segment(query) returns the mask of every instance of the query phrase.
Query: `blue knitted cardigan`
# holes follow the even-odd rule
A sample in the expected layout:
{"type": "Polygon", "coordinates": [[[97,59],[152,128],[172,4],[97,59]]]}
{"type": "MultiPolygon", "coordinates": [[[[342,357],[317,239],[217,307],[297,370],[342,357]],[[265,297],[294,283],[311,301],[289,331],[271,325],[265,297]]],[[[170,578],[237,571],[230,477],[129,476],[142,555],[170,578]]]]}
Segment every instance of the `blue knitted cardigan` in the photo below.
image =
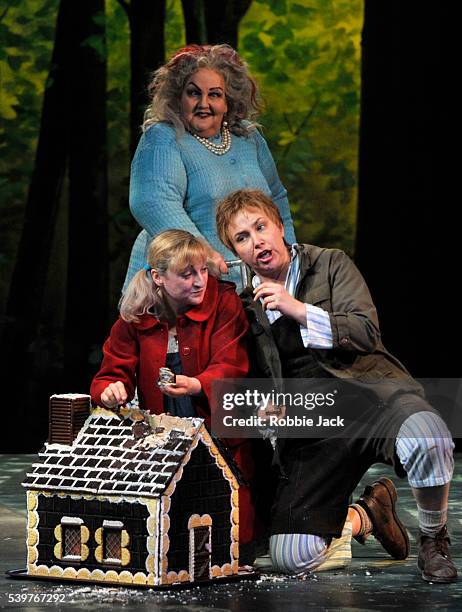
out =
{"type": "MultiPolygon", "coordinates": [[[[280,210],[284,224],[286,241],[291,244],[296,242],[286,191],[279,178],[274,161],[264,138],[255,128],[247,137],[232,136],[232,146],[225,155],[216,156],[187,132],[178,139],[174,129],[165,123],[159,123],[150,127],[141,137],[132,163],[130,186],[130,211],[143,229],[136,240],[132,250],[125,285],[130,281],[135,272],[141,269],[145,263],[147,247],[151,238],[162,230],[173,228],[181,228],[206,239],[215,250],[223,254],[225,260],[237,259],[218,239],[215,222],[215,209],[218,202],[233,191],[243,188],[260,189],[272,198],[280,210]]],[[[239,274],[234,270],[226,279],[237,283],[240,290],[239,274]]]]}

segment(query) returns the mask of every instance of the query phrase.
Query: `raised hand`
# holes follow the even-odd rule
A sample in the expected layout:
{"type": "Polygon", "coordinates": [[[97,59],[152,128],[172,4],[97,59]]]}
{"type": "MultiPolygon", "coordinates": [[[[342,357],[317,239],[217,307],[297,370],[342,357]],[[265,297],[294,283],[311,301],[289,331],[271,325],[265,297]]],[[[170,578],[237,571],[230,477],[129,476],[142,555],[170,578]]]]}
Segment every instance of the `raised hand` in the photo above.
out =
{"type": "Polygon", "coordinates": [[[114,383],[110,383],[101,394],[101,402],[108,408],[112,408],[121,405],[125,404],[127,400],[127,393],[124,385],[121,381],[117,381],[114,383]]]}
{"type": "Polygon", "coordinates": [[[306,325],[306,311],[305,304],[296,299],[290,295],[283,285],[275,282],[265,281],[258,286],[254,291],[254,300],[262,299],[263,308],[269,310],[277,310],[286,315],[292,318],[302,325],[306,325]]]}

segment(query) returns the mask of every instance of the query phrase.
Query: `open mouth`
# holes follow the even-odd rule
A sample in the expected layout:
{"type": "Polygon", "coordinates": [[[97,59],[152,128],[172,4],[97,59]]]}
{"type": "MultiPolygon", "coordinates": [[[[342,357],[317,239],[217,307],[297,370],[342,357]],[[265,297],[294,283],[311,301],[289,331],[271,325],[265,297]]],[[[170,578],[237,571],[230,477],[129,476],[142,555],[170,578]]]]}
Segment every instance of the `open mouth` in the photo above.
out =
{"type": "Polygon", "coordinates": [[[270,250],[262,250],[257,256],[257,261],[260,263],[266,263],[272,260],[272,251],[270,250]]]}
{"type": "Polygon", "coordinates": [[[194,113],[195,116],[200,118],[204,118],[211,117],[212,115],[212,113],[208,112],[201,112],[203,111],[194,113]]]}

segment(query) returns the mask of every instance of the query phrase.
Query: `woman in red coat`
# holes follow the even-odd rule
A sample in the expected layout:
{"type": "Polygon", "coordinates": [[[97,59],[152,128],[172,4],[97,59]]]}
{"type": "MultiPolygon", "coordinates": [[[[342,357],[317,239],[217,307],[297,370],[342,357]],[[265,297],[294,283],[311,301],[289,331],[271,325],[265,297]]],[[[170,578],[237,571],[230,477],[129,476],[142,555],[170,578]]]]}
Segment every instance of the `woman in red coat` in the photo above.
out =
{"type": "MultiPolygon", "coordinates": [[[[248,325],[241,303],[231,283],[217,281],[208,271],[208,263],[211,259],[210,247],[202,240],[183,230],[166,230],[153,239],[149,247],[147,265],[134,276],[121,301],[120,315],[103,347],[104,358],[101,368],[90,385],[93,403],[111,408],[130,402],[137,388],[140,407],[152,413],[168,412],[177,416],[201,416],[210,427],[212,398],[211,384],[214,379],[244,377],[248,371],[248,360],[245,344],[245,336],[248,325]],[[175,384],[158,386],[159,368],[167,366],[176,374],[175,384]]],[[[254,512],[249,490],[246,486],[240,488],[240,539],[243,544],[253,539],[254,512]]],[[[252,478],[253,466],[250,450],[250,440],[233,441],[229,449],[247,481],[252,478]]]]}

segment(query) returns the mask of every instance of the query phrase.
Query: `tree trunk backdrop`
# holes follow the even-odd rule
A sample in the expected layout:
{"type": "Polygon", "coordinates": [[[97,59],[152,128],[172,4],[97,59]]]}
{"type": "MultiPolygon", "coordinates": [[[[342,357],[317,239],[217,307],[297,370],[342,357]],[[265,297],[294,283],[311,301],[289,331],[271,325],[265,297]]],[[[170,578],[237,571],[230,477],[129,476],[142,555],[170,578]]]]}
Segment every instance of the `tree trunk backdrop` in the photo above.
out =
{"type": "Polygon", "coordinates": [[[130,56],[131,74],[130,127],[131,137],[130,148],[133,156],[141,133],[141,127],[145,110],[148,102],[147,91],[147,85],[151,74],[164,63],[165,53],[164,28],[165,14],[165,0],[136,0],[126,7],[130,26],[130,56]]]}
{"type": "Polygon", "coordinates": [[[182,4],[186,30],[186,40],[188,44],[220,44],[227,43],[234,48],[238,48],[238,29],[239,23],[251,5],[252,0],[223,0],[219,2],[215,0],[182,0],[182,4]]]}
{"type": "MultiPolygon", "coordinates": [[[[68,153],[68,118],[65,111],[67,99],[65,93],[68,75],[66,62],[71,26],[64,3],[61,2],[57,18],[55,41],[51,62],[51,67],[43,101],[42,114],[34,168],[25,209],[23,229],[11,282],[2,339],[3,346],[8,348],[8,359],[4,366],[5,379],[10,389],[21,388],[21,395],[15,407],[15,413],[20,421],[27,419],[27,408],[36,400],[43,399],[37,391],[38,384],[36,370],[35,354],[32,348],[39,331],[55,223],[66,169],[66,160],[68,153]]],[[[9,440],[14,444],[14,437],[9,440]]]]}
{"type": "Polygon", "coordinates": [[[107,329],[108,299],[106,121],[106,62],[104,16],[104,0],[87,0],[78,3],[67,0],[62,0],[59,7],[51,69],[45,94],[36,159],[25,215],[23,231],[10,291],[3,342],[9,349],[8,361],[4,371],[9,388],[20,390],[15,405],[16,418],[28,425],[21,436],[7,435],[5,451],[31,449],[31,442],[46,439],[48,416],[48,398],[51,393],[64,390],[85,392],[97,364],[92,362],[92,354],[97,353],[107,329]],[[43,315],[52,241],[58,231],[56,223],[58,207],[68,205],[66,251],[58,255],[67,262],[67,278],[62,279],[66,294],[66,323],[64,333],[64,361],[58,353],[62,339],[44,338],[43,315]],[[68,195],[62,192],[63,183],[69,186],[68,195]]]}
{"type": "Polygon", "coordinates": [[[72,51],[68,57],[67,70],[69,75],[67,107],[69,115],[69,182],[68,259],[65,334],[65,383],[68,388],[84,391],[100,360],[100,348],[108,326],[108,301],[109,297],[108,274],[107,157],[106,116],[107,55],[105,41],[104,12],[104,0],[88,0],[80,3],[66,2],[72,26],[70,44],[72,51]]]}

